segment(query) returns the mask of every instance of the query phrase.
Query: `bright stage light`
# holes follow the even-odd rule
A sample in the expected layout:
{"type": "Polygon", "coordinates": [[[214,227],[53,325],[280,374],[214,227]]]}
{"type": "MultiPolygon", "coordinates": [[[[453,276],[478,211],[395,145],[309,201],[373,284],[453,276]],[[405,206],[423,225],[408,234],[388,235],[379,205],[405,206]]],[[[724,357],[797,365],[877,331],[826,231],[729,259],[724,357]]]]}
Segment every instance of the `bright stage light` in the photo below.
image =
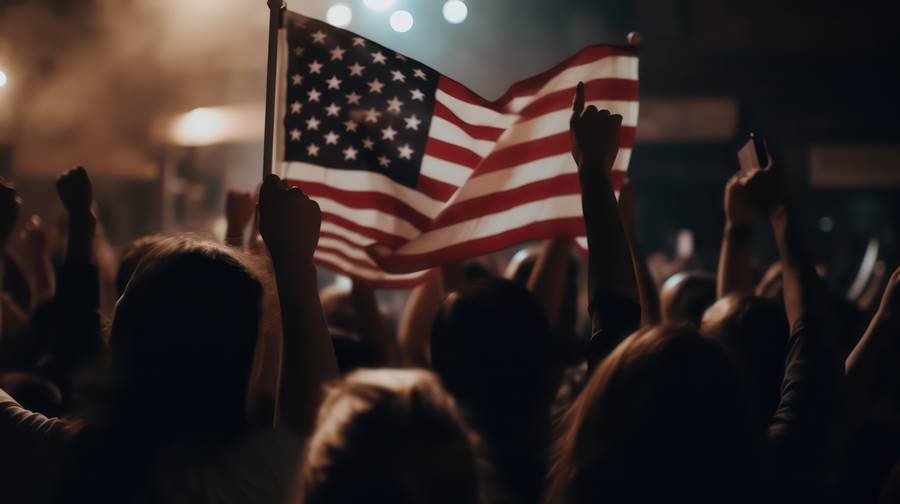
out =
{"type": "Polygon", "coordinates": [[[413,25],[413,16],[408,11],[402,10],[398,10],[390,16],[390,25],[393,30],[401,33],[409,31],[413,25]]]}
{"type": "Polygon", "coordinates": [[[178,145],[207,145],[215,143],[222,137],[227,125],[220,111],[213,108],[197,108],[177,118],[172,125],[170,135],[178,145]]]}
{"type": "Polygon", "coordinates": [[[327,22],[337,27],[345,27],[349,25],[352,19],[352,11],[349,6],[342,4],[335,4],[327,10],[326,17],[327,22]]]}
{"type": "Polygon", "coordinates": [[[467,6],[462,0],[450,0],[443,4],[443,15],[446,21],[453,24],[462,23],[466,18],[468,13],[467,6]]]}
{"type": "Polygon", "coordinates": [[[0,71],[0,87],[4,87],[7,83],[8,79],[6,74],[1,70],[0,71]]]}
{"type": "Polygon", "coordinates": [[[364,5],[369,8],[373,10],[379,11],[383,11],[389,9],[395,4],[396,0],[363,0],[364,5]]]}

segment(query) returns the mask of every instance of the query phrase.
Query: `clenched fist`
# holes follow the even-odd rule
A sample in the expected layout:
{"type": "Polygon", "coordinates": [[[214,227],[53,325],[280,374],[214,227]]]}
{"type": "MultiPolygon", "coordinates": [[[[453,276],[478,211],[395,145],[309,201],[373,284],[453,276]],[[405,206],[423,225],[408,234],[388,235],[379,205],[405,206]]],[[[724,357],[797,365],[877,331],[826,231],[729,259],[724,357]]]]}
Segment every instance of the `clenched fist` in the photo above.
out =
{"type": "Polygon", "coordinates": [[[317,203],[309,198],[299,188],[291,188],[276,175],[268,175],[262,185],[259,198],[259,220],[260,232],[274,260],[295,260],[310,261],[317,246],[321,223],[321,212],[317,203]]]}

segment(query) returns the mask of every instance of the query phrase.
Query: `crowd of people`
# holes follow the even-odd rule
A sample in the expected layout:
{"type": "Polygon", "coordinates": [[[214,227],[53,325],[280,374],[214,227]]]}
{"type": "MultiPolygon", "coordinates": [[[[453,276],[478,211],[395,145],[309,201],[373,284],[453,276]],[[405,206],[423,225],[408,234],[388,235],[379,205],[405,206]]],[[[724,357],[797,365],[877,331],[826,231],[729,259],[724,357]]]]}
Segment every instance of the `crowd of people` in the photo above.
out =
{"type": "MultiPolygon", "coordinates": [[[[24,227],[28,256],[21,266],[4,252],[0,366],[0,502],[433,503],[754,502],[900,502],[900,372],[900,269],[894,272],[866,329],[857,331],[844,321],[806,245],[778,158],[765,168],[738,172],[725,187],[725,226],[717,274],[681,272],[659,288],[635,242],[634,191],[626,185],[618,201],[609,176],[618,148],[621,117],[585,104],[579,85],[571,117],[572,152],[578,168],[588,246],[586,266],[589,331],[575,324],[581,265],[569,236],[545,241],[534,254],[499,273],[472,262],[441,265],[413,290],[397,324],[386,322],[372,289],[357,281],[350,290],[319,290],[313,257],[321,223],[319,206],[273,174],[264,180],[257,196],[231,192],[225,206],[229,226],[225,244],[193,236],[149,236],[133,242],[121,253],[116,280],[118,301],[108,317],[102,308],[92,184],[84,167],[61,175],[56,188],[66,213],[64,254],[56,268],[33,220],[24,227]],[[750,250],[753,226],[769,227],[781,256],[777,267],[759,283],[750,250]]],[[[0,239],[5,249],[18,228],[20,201],[11,182],[0,181],[0,239]]]]}

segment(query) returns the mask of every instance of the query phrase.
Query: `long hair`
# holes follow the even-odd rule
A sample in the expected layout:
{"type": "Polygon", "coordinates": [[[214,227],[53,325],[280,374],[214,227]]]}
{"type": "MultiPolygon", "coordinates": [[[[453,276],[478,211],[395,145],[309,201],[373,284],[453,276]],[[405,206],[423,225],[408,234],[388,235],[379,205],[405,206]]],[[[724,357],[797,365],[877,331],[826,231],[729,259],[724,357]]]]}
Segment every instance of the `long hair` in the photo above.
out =
{"type": "Polygon", "coordinates": [[[644,328],[625,339],[597,368],[580,395],[562,419],[546,494],[546,503],[629,502],[685,501],[694,502],[732,501],[746,489],[742,483],[754,466],[751,437],[745,423],[744,401],[736,374],[723,352],[715,342],[701,338],[689,324],[679,324],[644,328]]]}
{"type": "Polygon", "coordinates": [[[330,389],[320,409],[316,430],[309,442],[301,480],[301,502],[308,504],[355,502],[389,502],[399,504],[450,503],[485,503],[484,475],[487,471],[477,451],[477,438],[463,420],[452,397],[445,391],[434,374],[423,370],[382,370],[355,371],[330,389]]]}
{"type": "Polygon", "coordinates": [[[88,495],[95,502],[129,502],[153,500],[152,468],[160,448],[173,443],[214,446],[234,440],[246,427],[247,392],[262,315],[263,286],[260,273],[249,257],[213,242],[187,237],[175,237],[159,240],[141,259],[117,305],[111,327],[109,361],[106,372],[105,407],[89,419],[89,426],[77,437],[65,466],[59,501],[75,501],[88,495]]]}

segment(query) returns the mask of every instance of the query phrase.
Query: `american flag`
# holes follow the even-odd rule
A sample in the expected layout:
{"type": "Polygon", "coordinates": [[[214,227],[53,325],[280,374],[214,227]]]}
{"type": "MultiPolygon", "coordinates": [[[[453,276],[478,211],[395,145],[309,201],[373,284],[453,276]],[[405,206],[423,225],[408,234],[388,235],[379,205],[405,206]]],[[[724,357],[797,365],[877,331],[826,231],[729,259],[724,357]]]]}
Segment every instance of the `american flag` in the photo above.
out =
{"type": "Polygon", "coordinates": [[[412,59],[355,34],[289,11],[285,16],[286,56],[282,175],[319,203],[324,218],[315,259],[319,264],[379,287],[405,287],[420,282],[426,269],[451,261],[492,252],[526,241],[573,235],[586,248],[576,168],[571,156],[568,126],[574,87],[584,81],[586,102],[624,116],[620,148],[614,168],[614,184],[620,181],[628,167],[638,114],[638,57],[632,48],[601,45],[588,47],[548,71],[516,83],[497,101],[486,100],[457,82],[412,59]]]}

